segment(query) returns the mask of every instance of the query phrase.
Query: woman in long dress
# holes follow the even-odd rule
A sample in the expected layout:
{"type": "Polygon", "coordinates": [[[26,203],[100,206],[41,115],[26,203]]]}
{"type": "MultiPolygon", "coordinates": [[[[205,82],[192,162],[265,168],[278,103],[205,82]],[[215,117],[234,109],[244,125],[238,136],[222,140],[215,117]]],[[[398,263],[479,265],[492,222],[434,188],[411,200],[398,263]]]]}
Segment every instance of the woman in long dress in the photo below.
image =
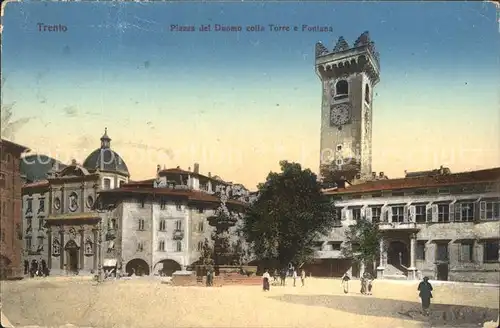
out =
{"type": "Polygon", "coordinates": [[[350,278],[348,274],[346,272],[342,278],[342,284],[344,291],[345,295],[346,294],[348,293],[349,283],[350,278]]]}
{"type": "Polygon", "coordinates": [[[432,285],[428,282],[429,278],[428,277],[424,277],[422,282],[420,282],[418,286],[419,296],[421,298],[422,310],[424,315],[428,315],[429,313],[428,309],[429,309],[432,296],[432,292],[433,290],[432,285]]]}
{"type": "Polygon", "coordinates": [[[270,278],[271,278],[269,273],[266,269],[263,275],[263,290],[265,291],[269,291],[270,289],[270,278]]]}

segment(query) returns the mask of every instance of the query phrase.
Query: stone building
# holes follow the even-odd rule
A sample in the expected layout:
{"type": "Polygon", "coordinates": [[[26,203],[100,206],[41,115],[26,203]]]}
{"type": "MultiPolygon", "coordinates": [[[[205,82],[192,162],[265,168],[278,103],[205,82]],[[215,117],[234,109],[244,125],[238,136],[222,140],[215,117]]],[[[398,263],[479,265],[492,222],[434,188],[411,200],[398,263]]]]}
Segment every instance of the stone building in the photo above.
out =
{"type": "Polygon", "coordinates": [[[340,37],[334,48],[330,51],[320,42],[316,43],[315,56],[316,54],[315,65],[316,72],[322,84],[321,121],[320,148],[320,173],[326,170],[341,171],[349,180],[371,178],[373,101],[374,88],[379,81],[380,68],[379,55],[367,32],[363,32],[351,47],[344,38],[340,37]]]}
{"type": "MultiPolygon", "coordinates": [[[[239,212],[248,200],[249,194],[243,186],[226,182],[217,176],[199,174],[199,165],[195,163],[193,171],[179,168],[163,169],[157,168],[157,177],[153,179],[128,183],[117,189],[99,192],[99,207],[102,209],[106,225],[113,228],[119,250],[115,259],[127,274],[157,274],[170,275],[174,272],[195,264],[200,258],[204,240],[210,240],[213,229],[208,223],[208,218],[214,215],[214,210],[220,206],[221,201],[217,194],[222,190],[232,189],[233,199],[228,200],[226,204],[231,211],[239,212]]],[[[230,230],[231,244],[239,240],[238,224],[230,230]]]]}
{"type": "Polygon", "coordinates": [[[129,174],[127,166],[118,154],[111,149],[110,144],[111,140],[106,131],[101,138],[101,147],[89,154],[81,166],[74,159],[70,165],[65,166],[54,160],[53,167],[49,169],[46,160],[27,159],[23,167],[27,182],[23,188],[23,236],[25,241],[24,260],[31,264],[32,261],[45,261],[51,273],[55,275],[73,273],[88,274],[97,270],[100,261],[100,228],[101,214],[95,208],[95,201],[99,191],[117,187],[122,183],[128,182],[129,174]]]}
{"type": "Polygon", "coordinates": [[[0,139],[0,215],[1,219],[0,228],[0,278],[17,277],[22,275],[21,257],[22,249],[21,210],[21,190],[22,182],[20,172],[20,157],[24,152],[29,151],[28,148],[4,139],[0,139]]]}
{"type": "Polygon", "coordinates": [[[344,188],[333,189],[326,192],[336,204],[340,220],[329,236],[317,243],[316,262],[311,269],[320,275],[341,275],[349,269],[354,276],[359,276],[363,269],[342,255],[341,249],[346,246],[345,233],[348,226],[357,220],[364,219],[377,224],[383,236],[380,246],[380,258],[375,269],[379,278],[391,278],[414,279],[424,276],[440,280],[500,283],[499,245],[500,233],[500,168],[488,169],[454,174],[444,167],[434,171],[407,173],[405,178],[380,180],[363,183],[344,188]]]}

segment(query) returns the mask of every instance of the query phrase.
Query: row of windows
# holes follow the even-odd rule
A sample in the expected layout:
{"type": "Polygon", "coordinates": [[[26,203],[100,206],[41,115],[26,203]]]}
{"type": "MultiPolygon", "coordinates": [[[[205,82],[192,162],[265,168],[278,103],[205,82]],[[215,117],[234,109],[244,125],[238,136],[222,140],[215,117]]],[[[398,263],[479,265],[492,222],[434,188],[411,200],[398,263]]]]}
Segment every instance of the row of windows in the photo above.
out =
{"type": "MultiPolygon", "coordinates": [[[[461,202],[453,204],[448,203],[434,204],[429,206],[425,204],[420,204],[409,206],[401,205],[391,206],[387,208],[383,216],[383,206],[378,206],[368,207],[363,214],[362,207],[350,208],[353,221],[364,218],[376,223],[381,222],[393,222],[397,223],[412,222],[420,223],[433,222],[438,222],[442,223],[449,222],[472,222],[476,219],[487,221],[491,221],[500,220],[500,201],[496,200],[488,200],[490,201],[472,202],[461,202]]],[[[342,210],[337,208],[337,218],[342,216],[342,210]]]]}
{"type": "MultiPolygon", "coordinates": [[[[33,242],[32,244],[33,237],[29,236],[26,236],[25,239],[25,249],[28,250],[34,250],[33,247],[33,242]]],[[[37,249],[35,250],[39,251],[43,250],[43,245],[44,237],[42,236],[38,236],[37,239],[37,249]]]]}
{"type": "MultiPolygon", "coordinates": [[[[25,215],[28,215],[33,214],[33,199],[27,199],[25,213],[25,215]]],[[[45,199],[43,198],[39,198],[39,204],[37,212],[37,214],[44,213],[45,211],[45,199]]]]}
{"type": "MultiPolygon", "coordinates": [[[[138,230],[142,231],[145,230],[145,220],[143,219],[138,219],[138,230]]],[[[158,230],[161,231],[166,231],[166,220],[160,220],[158,230]]],[[[182,230],[182,220],[177,220],[175,223],[175,230],[182,230]]],[[[203,222],[199,222],[201,223],[201,227],[200,225],[199,228],[203,229],[203,222]]]]}
{"type": "MultiPolygon", "coordinates": [[[[162,210],[166,209],[167,203],[168,205],[167,201],[163,200],[160,203],[160,209],[162,210]]],[[[179,211],[183,211],[183,207],[182,204],[176,204],[176,210],[179,211]]],[[[143,208],[145,207],[145,199],[141,199],[140,203],[140,207],[143,208]]],[[[197,208],[198,213],[202,214],[206,211],[202,208],[197,208]]]]}
{"type": "MultiPolygon", "coordinates": [[[[182,243],[181,241],[177,241],[173,243],[173,248],[175,252],[182,252],[182,243]]],[[[159,241],[158,244],[158,251],[165,251],[165,241],[159,241]]],[[[137,245],[137,252],[143,252],[144,250],[144,243],[142,242],[138,242],[137,245]]]]}
{"type": "MultiPolygon", "coordinates": [[[[458,257],[459,262],[466,263],[472,263],[478,261],[478,255],[475,251],[474,242],[470,241],[460,243],[458,257]]],[[[499,241],[487,241],[482,244],[484,245],[483,252],[483,263],[494,263],[499,261],[499,241]]],[[[436,254],[436,261],[449,261],[449,245],[444,243],[437,243],[436,254]]],[[[426,261],[426,241],[417,241],[416,254],[416,259],[422,261],[426,261]]]]}

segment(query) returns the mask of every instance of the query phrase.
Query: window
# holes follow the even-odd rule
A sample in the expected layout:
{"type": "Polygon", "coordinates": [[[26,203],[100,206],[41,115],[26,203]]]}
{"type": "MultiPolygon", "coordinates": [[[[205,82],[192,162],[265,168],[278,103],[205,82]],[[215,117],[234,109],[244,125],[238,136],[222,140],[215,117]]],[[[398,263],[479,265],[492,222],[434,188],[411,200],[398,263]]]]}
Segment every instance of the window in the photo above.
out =
{"type": "Polygon", "coordinates": [[[456,221],[469,222],[473,222],[474,220],[474,203],[470,202],[468,203],[463,203],[454,205],[456,206],[460,206],[460,218],[455,218],[456,221]]]}
{"type": "Polygon", "coordinates": [[[464,242],[460,244],[460,246],[459,261],[468,263],[473,262],[473,251],[474,247],[473,242],[464,242]]]}
{"type": "Polygon", "coordinates": [[[31,250],[32,246],[32,238],[30,235],[28,238],[27,236],[25,242],[26,250],[31,250]]]}
{"type": "Polygon", "coordinates": [[[177,211],[181,211],[182,209],[182,205],[180,204],[176,204],[176,207],[177,211]]]}
{"type": "Polygon", "coordinates": [[[44,226],[44,221],[41,217],[38,221],[38,230],[43,230],[44,226]]]}
{"type": "Polygon", "coordinates": [[[339,151],[343,150],[342,149],[342,144],[341,146],[340,144],[336,146],[336,150],[339,151]]]}
{"type": "Polygon", "coordinates": [[[197,245],[197,251],[202,251],[203,249],[204,243],[201,241],[199,241],[197,245]]]}
{"type": "Polygon", "coordinates": [[[5,174],[1,173],[0,174],[0,187],[4,188],[6,183],[6,179],[5,174]]]}
{"type": "Polygon", "coordinates": [[[118,180],[118,186],[116,187],[120,188],[124,182],[123,180],[118,180]]]}
{"type": "Polygon", "coordinates": [[[145,223],[144,219],[139,219],[138,222],[138,230],[140,230],[141,231],[145,229],[144,226],[145,228],[145,223]]]}
{"type": "Polygon", "coordinates": [[[25,214],[27,215],[32,213],[32,209],[33,201],[30,197],[29,199],[27,199],[26,205],[26,209],[25,214]]]}
{"type": "Polygon", "coordinates": [[[370,103],[370,86],[367,84],[366,83],[365,90],[365,103],[366,101],[369,105],[370,103]]]}
{"type": "Polygon", "coordinates": [[[392,207],[392,222],[404,222],[404,206],[394,206],[396,207],[392,207]]]}
{"type": "Polygon", "coordinates": [[[345,98],[348,96],[349,86],[347,81],[345,80],[341,80],[337,82],[335,88],[335,95],[334,99],[336,100],[345,98]]]}
{"type": "Polygon", "coordinates": [[[415,208],[415,217],[416,223],[425,223],[426,221],[426,206],[424,205],[416,205],[415,208]]]}
{"type": "Polygon", "coordinates": [[[426,257],[425,256],[426,246],[425,248],[426,242],[427,241],[417,241],[416,250],[416,259],[421,261],[425,261],[426,257]]]}
{"type": "Polygon", "coordinates": [[[145,207],[145,199],[143,196],[140,201],[140,207],[143,208],[145,207]]]}
{"type": "Polygon", "coordinates": [[[500,201],[496,200],[497,201],[485,201],[484,204],[485,210],[485,214],[482,214],[481,217],[485,217],[486,220],[499,220],[500,218],[500,201]]]}
{"type": "Polygon", "coordinates": [[[39,206],[37,214],[41,213],[45,212],[45,200],[46,199],[43,198],[39,199],[39,206]]]}
{"type": "Polygon", "coordinates": [[[204,214],[204,209],[203,208],[199,208],[198,211],[198,213],[202,214],[203,212],[204,214]]]}
{"type": "Polygon", "coordinates": [[[448,244],[446,243],[438,243],[437,246],[436,253],[436,257],[437,261],[448,261],[448,244]]]}
{"type": "Polygon", "coordinates": [[[166,231],[166,221],[164,220],[160,220],[159,225],[159,231],[166,231]]]}
{"type": "Polygon", "coordinates": [[[338,207],[337,206],[334,210],[334,220],[336,221],[340,221],[342,217],[342,209],[338,207]]]}
{"type": "Polygon", "coordinates": [[[182,243],[179,241],[177,241],[176,244],[176,252],[181,252],[182,250],[182,243]]]}
{"type": "Polygon", "coordinates": [[[160,209],[162,209],[162,210],[166,208],[166,202],[164,198],[161,198],[160,205],[160,209]]]}
{"type": "Polygon", "coordinates": [[[158,248],[159,251],[165,251],[165,242],[163,241],[159,241],[158,248]]]}
{"type": "Polygon", "coordinates": [[[0,229],[0,238],[1,242],[5,242],[5,231],[2,229],[0,229]]]}
{"type": "Polygon", "coordinates": [[[380,221],[382,208],[380,207],[373,207],[372,210],[372,222],[375,223],[379,223],[380,221]]]}
{"type": "Polygon", "coordinates": [[[104,178],[103,181],[103,188],[104,190],[108,190],[111,189],[111,179],[107,178],[104,178]]]}
{"type": "Polygon", "coordinates": [[[181,220],[177,220],[175,224],[175,229],[177,230],[181,230],[182,226],[182,222],[181,220]]]}
{"type": "Polygon", "coordinates": [[[204,222],[202,221],[201,220],[198,224],[198,230],[199,232],[203,232],[204,230],[204,222]]]}
{"type": "Polygon", "coordinates": [[[352,211],[352,219],[355,220],[360,220],[361,218],[361,208],[353,208],[352,211]]]}
{"type": "Polygon", "coordinates": [[[484,262],[498,262],[499,260],[499,242],[498,240],[496,241],[488,241],[484,243],[484,262]]]}
{"type": "Polygon", "coordinates": [[[343,160],[341,159],[337,159],[336,162],[337,165],[339,166],[343,165],[343,160]]]}
{"type": "Polygon", "coordinates": [[[450,217],[449,208],[449,204],[438,204],[438,222],[449,222],[449,215],[450,217]]]}
{"type": "Polygon", "coordinates": [[[340,251],[341,249],[341,242],[328,242],[330,250],[335,251],[340,251]]]}
{"type": "Polygon", "coordinates": [[[144,248],[144,246],[142,242],[138,242],[137,245],[137,252],[143,252],[144,248]]]}

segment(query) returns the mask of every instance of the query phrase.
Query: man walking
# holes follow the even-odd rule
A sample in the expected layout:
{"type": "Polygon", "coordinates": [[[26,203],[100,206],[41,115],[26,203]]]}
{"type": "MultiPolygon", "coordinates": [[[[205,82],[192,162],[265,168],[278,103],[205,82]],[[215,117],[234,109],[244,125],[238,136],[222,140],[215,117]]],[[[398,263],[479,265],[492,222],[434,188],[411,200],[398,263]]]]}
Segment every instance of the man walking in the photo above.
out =
{"type": "Polygon", "coordinates": [[[306,274],[304,269],[302,267],[301,272],[301,282],[303,288],[305,284],[305,282],[306,274]]]}
{"type": "Polygon", "coordinates": [[[297,271],[294,269],[292,274],[293,282],[293,287],[297,286],[296,285],[296,281],[298,277],[297,275],[297,271]]]}

